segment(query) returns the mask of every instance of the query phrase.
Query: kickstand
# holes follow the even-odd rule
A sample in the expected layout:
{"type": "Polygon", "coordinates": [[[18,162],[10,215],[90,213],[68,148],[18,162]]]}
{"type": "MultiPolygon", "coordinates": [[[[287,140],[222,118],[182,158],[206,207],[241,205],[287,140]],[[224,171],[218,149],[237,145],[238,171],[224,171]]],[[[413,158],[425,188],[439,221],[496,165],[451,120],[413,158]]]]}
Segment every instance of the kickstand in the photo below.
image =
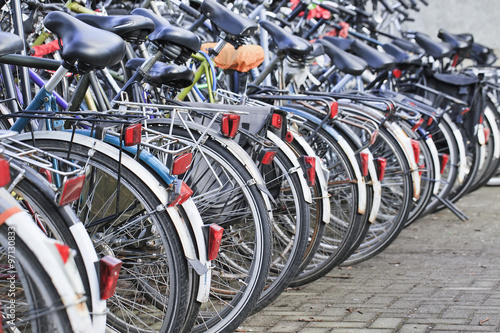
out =
{"type": "Polygon", "coordinates": [[[449,200],[447,199],[443,199],[435,195],[434,196],[444,205],[461,220],[464,221],[469,220],[469,217],[464,213],[455,205],[449,200]]]}

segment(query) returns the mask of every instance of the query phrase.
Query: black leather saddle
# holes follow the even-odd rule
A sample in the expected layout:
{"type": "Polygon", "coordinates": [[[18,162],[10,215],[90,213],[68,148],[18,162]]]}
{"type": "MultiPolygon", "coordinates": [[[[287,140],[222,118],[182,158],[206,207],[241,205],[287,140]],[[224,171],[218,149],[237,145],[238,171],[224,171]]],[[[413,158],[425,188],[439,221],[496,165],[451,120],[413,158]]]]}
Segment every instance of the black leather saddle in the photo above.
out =
{"type": "Polygon", "coordinates": [[[14,34],[7,32],[0,32],[0,56],[1,56],[18,52],[24,49],[24,43],[22,39],[18,36],[14,34]]]}
{"type": "Polygon", "coordinates": [[[45,27],[57,35],[63,41],[62,58],[69,63],[73,63],[77,61],[84,64],[89,67],[94,68],[110,66],[119,62],[123,57],[125,53],[125,44],[122,38],[113,33],[93,27],[63,12],[51,12],[45,17],[44,22],[45,27]]]}
{"type": "Polygon", "coordinates": [[[79,14],[75,17],[84,22],[97,28],[112,32],[118,35],[128,42],[143,42],[150,33],[153,32],[155,27],[153,21],[143,16],[135,15],[111,16],[104,16],[88,14],[79,14]]]}
{"type": "Polygon", "coordinates": [[[468,49],[472,47],[473,41],[474,43],[473,38],[465,39],[463,39],[458,36],[454,34],[450,33],[443,29],[440,29],[438,33],[438,38],[439,38],[444,42],[451,44],[454,49],[458,51],[463,51],[468,49]]]}
{"type": "Polygon", "coordinates": [[[134,15],[140,15],[151,19],[154,23],[155,29],[149,37],[149,40],[158,44],[174,44],[186,49],[192,53],[197,53],[200,49],[201,45],[201,41],[199,37],[190,31],[182,28],[171,25],[166,19],[157,15],[149,9],[138,8],[130,12],[134,15]]]}
{"type": "Polygon", "coordinates": [[[231,11],[215,1],[209,0],[204,0],[201,6],[200,11],[216,26],[218,30],[222,31],[228,34],[239,38],[244,37],[251,37],[257,32],[258,26],[255,22],[247,18],[241,16],[231,11]]]}
{"type": "MultiPolygon", "coordinates": [[[[154,86],[167,85],[174,88],[183,88],[192,85],[194,81],[194,72],[185,66],[174,65],[161,62],[156,62],[148,72],[145,81],[154,86]]],[[[146,60],[142,58],[135,58],[130,60],[126,63],[126,67],[133,70],[137,70],[143,63],[146,60]]]]}
{"type": "Polygon", "coordinates": [[[271,36],[278,49],[282,52],[288,55],[298,57],[304,57],[309,55],[313,51],[313,47],[311,43],[304,39],[294,35],[287,32],[282,28],[268,21],[261,21],[260,24],[271,36]]]}
{"type": "Polygon", "coordinates": [[[396,63],[396,59],[389,54],[380,51],[374,48],[359,40],[346,39],[335,37],[329,36],[325,36],[324,39],[332,43],[345,50],[349,50],[357,56],[365,61],[368,65],[370,67],[376,71],[387,70],[393,69],[396,63]]]}
{"type": "Polygon", "coordinates": [[[334,64],[341,72],[355,76],[359,76],[368,68],[368,64],[362,59],[343,50],[332,43],[324,39],[318,39],[315,43],[322,45],[325,52],[330,58],[334,64]]]}
{"type": "Polygon", "coordinates": [[[453,48],[451,44],[444,42],[440,42],[432,40],[429,36],[422,33],[415,33],[415,41],[424,49],[427,54],[431,55],[434,59],[439,59],[450,55],[453,50],[453,48]]]}

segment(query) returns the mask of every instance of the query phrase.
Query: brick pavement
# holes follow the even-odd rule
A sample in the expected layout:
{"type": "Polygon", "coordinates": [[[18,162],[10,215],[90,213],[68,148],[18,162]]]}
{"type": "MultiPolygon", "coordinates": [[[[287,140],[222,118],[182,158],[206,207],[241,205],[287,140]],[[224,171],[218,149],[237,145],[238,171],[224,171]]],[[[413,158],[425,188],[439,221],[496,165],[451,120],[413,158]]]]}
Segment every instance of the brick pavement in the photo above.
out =
{"type": "Polygon", "coordinates": [[[471,219],[463,223],[448,211],[442,211],[423,218],[404,230],[393,244],[378,256],[356,266],[337,268],[321,279],[301,288],[287,290],[270,306],[257,314],[248,318],[238,331],[245,332],[289,332],[312,333],[335,332],[341,333],[436,332],[500,332],[500,215],[500,187],[486,187],[468,195],[457,204],[471,219]]]}

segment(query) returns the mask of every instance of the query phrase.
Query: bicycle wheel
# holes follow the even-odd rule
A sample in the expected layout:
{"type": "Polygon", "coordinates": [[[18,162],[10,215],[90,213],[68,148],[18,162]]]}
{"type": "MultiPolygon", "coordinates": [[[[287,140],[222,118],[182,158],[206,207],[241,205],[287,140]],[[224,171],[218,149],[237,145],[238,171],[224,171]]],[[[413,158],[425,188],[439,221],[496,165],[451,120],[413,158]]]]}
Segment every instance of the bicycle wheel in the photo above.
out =
{"type": "MultiPolygon", "coordinates": [[[[4,332],[73,332],[73,328],[60,295],[54,283],[63,282],[56,276],[51,276],[31,248],[26,243],[26,228],[32,227],[37,228],[24,212],[13,215],[0,226],[0,272],[4,278],[0,280],[2,327],[4,332]],[[20,231],[17,224],[20,221],[25,224],[20,231]]],[[[3,214],[7,209],[12,208],[12,201],[1,199],[0,210],[3,214]]],[[[54,271],[62,272],[59,267],[54,267],[54,271]]],[[[41,237],[40,233],[36,233],[30,237],[36,236],[41,237]]],[[[34,240],[38,245],[39,239],[34,240]]],[[[61,276],[62,281],[67,277],[61,276]]]]}
{"type": "MultiPolygon", "coordinates": [[[[200,311],[192,332],[232,332],[252,312],[265,285],[270,266],[271,252],[271,231],[269,211],[260,191],[253,177],[235,156],[219,142],[206,137],[203,145],[198,145],[194,152],[190,170],[179,177],[194,191],[192,197],[206,225],[216,223],[225,228],[218,257],[212,261],[213,268],[210,300],[200,305],[200,311]]],[[[154,124],[150,122],[148,127],[158,132],[167,133],[177,139],[182,143],[199,141],[200,133],[195,130],[190,131],[170,124],[154,124]]]]}
{"type": "Polygon", "coordinates": [[[268,190],[276,202],[275,209],[273,209],[272,234],[272,254],[270,271],[263,291],[253,312],[259,311],[271,303],[284,291],[295,276],[299,273],[299,269],[306,250],[310,223],[309,205],[305,200],[302,185],[296,172],[290,172],[293,168],[293,164],[282,151],[279,150],[271,164],[259,166],[268,190]]]}
{"type": "Polygon", "coordinates": [[[460,156],[459,149],[454,131],[447,119],[447,117],[444,117],[435,129],[430,133],[438,151],[441,160],[440,161],[441,182],[440,192],[435,196],[433,196],[422,214],[423,216],[433,212],[438,206],[442,205],[441,200],[446,200],[459,174],[459,166],[460,156]]]}
{"type": "MultiPolygon", "coordinates": [[[[153,331],[167,332],[180,330],[183,324],[187,304],[188,290],[187,265],[179,238],[173,225],[161,202],[150,187],[141,180],[147,178],[146,173],[139,179],[134,171],[129,169],[135,164],[123,164],[126,156],[116,157],[116,149],[93,139],[76,135],[73,139],[70,133],[58,132],[34,132],[36,147],[86,166],[86,178],[80,199],[73,204],[73,208],[91,236],[99,256],[112,255],[121,259],[123,263],[115,294],[108,302],[109,312],[106,319],[110,326],[122,331],[136,332],[153,331]]],[[[31,140],[31,135],[25,135],[26,140],[31,140]]]]}
{"type": "Polygon", "coordinates": [[[324,160],[329,173],[328,186],[328,192],[330,196],[331,216],[330,222],[325,227],[323,236],[316,252],[310,254],[311,257],[306,259],[307,265],[301,265],[301,272],[292,282],[290,286],[295,287],[314,281],[323,276],[336,266],[340,264],[352,247],[356,240],[360,230],[363,226],[364,216],[358,212],[358,189],[356,175],[348,157],[339,144],[325,129],[321,128],[316,132],[317,125],[304,120],[296,121],[292,118],[292,126],[297,127],[299,132],[303,135],[314,150],[317,156],[324,160]]]}
{"type": "Polygon", "coordinates": [[[382,127],[379,130],[377,137],[370,150],[375,158],[381,157],[386,159],[386,163],[385,176],[381,182],[382,190],[382,198],[378,216],[375,222],[371,224],[365,237],[354,253],[342,263],[344,265],[352,265],[366,260],[374,256],[382,251],[394,241],[401,231],[408,216],[413,193],[412,179],[409,171],[410,167],[407,159],[395,138],[390,134],[388,130],[382,127]]]}

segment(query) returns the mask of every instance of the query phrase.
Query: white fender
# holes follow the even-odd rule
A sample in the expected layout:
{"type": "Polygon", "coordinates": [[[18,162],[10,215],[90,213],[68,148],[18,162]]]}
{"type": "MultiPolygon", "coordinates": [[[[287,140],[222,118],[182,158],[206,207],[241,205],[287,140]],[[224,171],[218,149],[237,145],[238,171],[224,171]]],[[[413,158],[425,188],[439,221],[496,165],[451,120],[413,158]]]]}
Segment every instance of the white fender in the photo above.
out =
{"type": "Polygon", "coordinates": [[[381,182],[379,181],[377,171],[374,162],[373,156],[371,152],[368,148],[364,148],[363,152],[367,153],[369,158],[368,162],[369,172],[371,180],[371,183],[373,191],[373,196],[372,205],[369,217],[369,222],[373,223],[375,222],[379,212],[381,204],[381,199],[382,191],[381,182]]]}
{"type": "Polygon", "coordinates": [[[315,156],[316,160],[316,173],[320,187],[321,193],[321,198],[323,205],[323,212],[322,221],[325,223],[330,223],[330,219],[331,209],[329,197],[328,193],[328,189],[327,180],[325,176],[324,164],[322,160],[317,156],[312,148],[306,141],[301,134],[294,131],[292,131],[295,140],[302,148],[308,156],[315,156]]]}
{"type": "MultiPolygon", "coordinates": [[[[296,172],[295,170],[302,170],[297,157],[295,153],[275,134],[268,130],[267,134],[267,138],[273,142],[288,158],[293,165],[293,170],[289,170],[289,172],[296,172]]],[[[305,201],[308,203],[312,203],[312,195],[306,180],[302,172],[297,172],[298,177],[299,177],[301,186],[305,201]]]]}
{"type": "Polygon", "coordinates": [[[494,157],[498,159],[499,157],[500,159],[500,131],[498,127],[493,125],[496,124],[496,120],[492,110],[488,107],[486,107],[484,113],[484,117],[488,120],[490,124],[492,124],[491,128],[491,132],[492,138],[494,141],[494,157]]]}
{"type": "Polygon", "coordinates": [[[426,143],[430,151],[433,164],[434,164],[434,168],[436,171],[434,177],[434,181],[433,194],[437,195],[439,192],[439,190],[441,182],[440,164],[439,155],[436,147],[432,138],[429,137],[426,139],[426,143]]]}

